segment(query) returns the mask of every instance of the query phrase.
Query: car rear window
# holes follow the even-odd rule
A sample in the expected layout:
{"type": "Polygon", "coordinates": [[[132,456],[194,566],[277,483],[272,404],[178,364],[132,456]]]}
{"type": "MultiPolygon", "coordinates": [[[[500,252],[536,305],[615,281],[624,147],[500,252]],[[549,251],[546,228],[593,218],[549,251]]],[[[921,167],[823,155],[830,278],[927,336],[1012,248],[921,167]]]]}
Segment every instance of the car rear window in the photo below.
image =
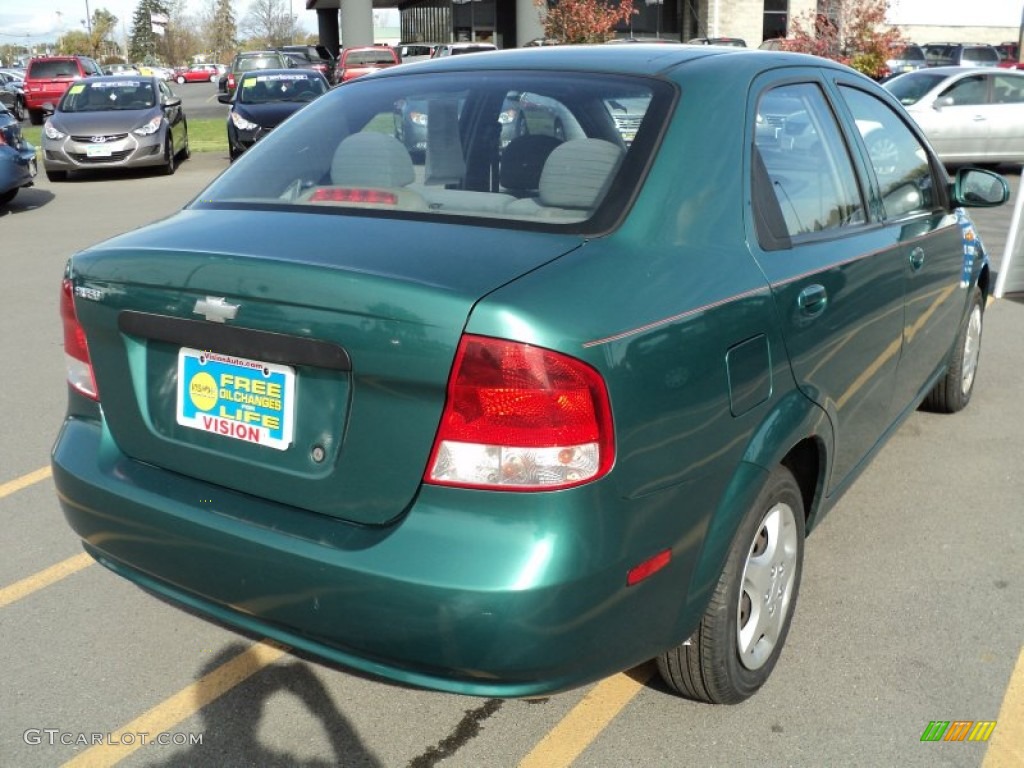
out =
{"type": "Polygon", "coordinates": [[[391,64],[395,63],[394,55],[389,51],[353,51],[346,54],[345,61],[345,66],[361,66],[381,64],[391,64]]]}
{"type": "Polygon", "coordinates": [[[30,62],[27,77],[33,79],[50,79],[79,77],[80,73],[79,68],[75,61],[71,60],[46,60],[30,62]]]}
{"type": "Polygon", "coordinates": [[[963,61],[968,62],[993,63],[1000,61],[998,54],[993,48],[965,48],[962,57],[963,61]]]}
{"type": "Polygon", "coordinates": [[[673,85],[647,78],[525,72],[488,72],[485,77],[476,69],[472,72],[377,78],[372,84],[356,82],[331,92],[299,112],[260,142],[246,162],[232,167],[198,198],[194,206],[266,206],[296,208],[309,212],[486,221],[494,226],[554,228],[569,227],[576,231],[603,231],[613,225],[634,196],[676,94],[673,85]]]}
{"type": "Polygon", "coordinates": [[[263,69],[280,68],[288,65],[280,58],[274,57],[248,57],[240,60],[238,66],[238,71],[248,71],[258,69],[263,69]]]}
{"type": "Polygon", "coordinates": [[[909,46],[901,49],[895,58],[908,61],[925,61],[925,56],[921,48],[914,46],[909,46]]]}

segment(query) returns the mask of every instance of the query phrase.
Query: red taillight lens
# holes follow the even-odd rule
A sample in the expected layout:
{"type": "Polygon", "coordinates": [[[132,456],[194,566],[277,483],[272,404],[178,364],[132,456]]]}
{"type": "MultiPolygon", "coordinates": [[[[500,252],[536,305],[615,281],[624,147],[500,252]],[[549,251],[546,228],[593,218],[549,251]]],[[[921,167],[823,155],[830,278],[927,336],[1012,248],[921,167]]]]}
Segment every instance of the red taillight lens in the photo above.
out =
{"type": "Polygon", "coordinates": [[[235,88],[235,79],[233,74],[229,74],[227,80],[227,86],[230,90],[235,88]]]}
{"type": "Polygon", "coordinates": [[[62,282],[61,303],[61,314],[64,332],[64,347],[68,381],[73,388],[82,394],[94,400],[99,400],[84,330],[77,318],[74,305],[73,285],[70,279],[66,278],[62,282]]]}
{"type": "Polygon", "coordinates": [[[460,342],[448,388],[448,396],[425,479],[428,483],[509,490],[548,490],[571,487],[597,479],[609,471],[615,455],[610,405],[604,381],[594,369],[578,360],[550,350],[510,341],[467,335],[460,342]]]}
{"type": "Polygon", "coordinates": [[[309,202],[340,202],[391,205],[396,205],[398,200],[397,195],[393,193],[372,189],[330,187],[318,189],[309,197],[309,202]]]}

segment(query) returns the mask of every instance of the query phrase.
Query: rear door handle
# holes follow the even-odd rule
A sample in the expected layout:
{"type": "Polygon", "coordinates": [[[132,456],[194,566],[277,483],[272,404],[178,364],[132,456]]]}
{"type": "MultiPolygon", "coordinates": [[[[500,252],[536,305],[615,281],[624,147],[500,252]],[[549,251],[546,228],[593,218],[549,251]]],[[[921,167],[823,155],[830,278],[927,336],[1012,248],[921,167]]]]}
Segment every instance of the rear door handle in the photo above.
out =
{"type": "Polygon", "coordinates": [[[920,247],[915,247],[910,253],[909,259],[911,266],[914,271],[918,271],[922,267],[925,260],[925,251],[920,247]]]}
{"type": "Polygon", "coordinates": [[[808,317],[815,317],[821,314],[825,310],[828,301],[827,292],[824,286],[817,284],[813,284],[803,289],[798,296],[797,302],[802,314],[808,317]]]}

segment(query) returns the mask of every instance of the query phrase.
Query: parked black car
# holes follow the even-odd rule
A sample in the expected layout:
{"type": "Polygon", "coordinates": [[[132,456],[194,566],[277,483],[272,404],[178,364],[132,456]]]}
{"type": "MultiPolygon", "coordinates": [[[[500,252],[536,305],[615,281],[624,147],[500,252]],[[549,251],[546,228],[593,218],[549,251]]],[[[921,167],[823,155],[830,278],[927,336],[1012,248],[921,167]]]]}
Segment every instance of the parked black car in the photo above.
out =
{"type": "Polygon", "coordinates": [[[230,160],[234,160],[289,116],[330,89],[327,81],[317,72],[307,69],[274,69],[270,70],[255,70],[243,73],[233,97],[225,94],[218,96],[219,102],[232,105],[227,120],[227,131],[230,160]]]}
{"type": "Polygon", "coordinates": [[[300,66],[320,72],[331,85],[335,84],[334,75],[336,64],[336,58],[325,45],[286,45],[278,49],[292,57],[298,56],[301,62],[300,66]]]}

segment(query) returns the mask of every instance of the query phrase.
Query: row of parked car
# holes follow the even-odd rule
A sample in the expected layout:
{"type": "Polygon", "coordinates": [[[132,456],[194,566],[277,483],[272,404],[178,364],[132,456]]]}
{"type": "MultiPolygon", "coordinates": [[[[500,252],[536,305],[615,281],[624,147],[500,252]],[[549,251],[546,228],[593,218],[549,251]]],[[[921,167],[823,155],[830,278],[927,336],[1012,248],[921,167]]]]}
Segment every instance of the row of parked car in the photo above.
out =
{"type": "MultiPolygon", "coordinates": [[[[160,75],[143,75],[136,72],[62,83],[68,91],[46,123],[42,139],[44,169],[50,181],[62,181],[70,171],[116,163],[119,167],[156,166],[172,174],[179,160],[189,156],[188,129],[180,101],[160,75]]],[[[943,161],[950,164],[1024,162],[1024,73],[993,67],[925,67],[893,77],[884,84],[914,117],[943,161]]],[[[375,46],[345,50],[335,66],[334,77],[301,65],[283,50],[241,53],[222,77],[211,64],[193,68],[208,81],[223,77],[226,83],[220,101],[230,105],[227,126],[230,159],[237,158],[284,119],[340,81],[396,64],[404,52],[408,58],[426,54],[410,43],[404,47],[375,46]]],[[[527,123],[550,125],[552,136],[563,142],[583,130],[574,121],[532,94],[521,94],[502,105],[502,146],[528,131],[527,123]]],[[[406,99],[395,111],[395,135],[414,159],[424,162],[428,120],[428,106],[406,99]]],[[[813,123],[800,115],[779,113],[771,127],[790,143],[811,146],[817,141],[813,123]]],[[[628,147],[647,105],[619,102],[611,112],[623,140],[628,147]]],[[[22,159],[19,172],[10,175],[12,190],[35,174],[22,159]]],[[[488,47],[455,45],[445,55],[484,50],[488,47]]],[[[871,144],[879,157],[892,150],[883,140],[871,144]]],[[[47,71],[68,62],[42,59],[47,71]]],[[[312,46],[301,54],[305,61],[321,52],[312,46]]],[[[199,80],[199,75],[177,77],[179,84],[199,80]]],[[[6,144],[17,147],[17,140],[11,138],[6,144]]],[[[14,113],[9,120],[17,124],[19,116],[14,113]]],[[[49,90],[42,97],[57,99],[49,90]]]]}
{"type": "Polygon", "coordinates": [[[894,75],[929,67],[952,66],[977,67],[1020,68],[1019,60],[1018,43],[1011,42],[995,45],[964,43],[937,42],[920,45],[911,43],[894,47],[892,57],[886,62],[890,73],[894,75]]]}

